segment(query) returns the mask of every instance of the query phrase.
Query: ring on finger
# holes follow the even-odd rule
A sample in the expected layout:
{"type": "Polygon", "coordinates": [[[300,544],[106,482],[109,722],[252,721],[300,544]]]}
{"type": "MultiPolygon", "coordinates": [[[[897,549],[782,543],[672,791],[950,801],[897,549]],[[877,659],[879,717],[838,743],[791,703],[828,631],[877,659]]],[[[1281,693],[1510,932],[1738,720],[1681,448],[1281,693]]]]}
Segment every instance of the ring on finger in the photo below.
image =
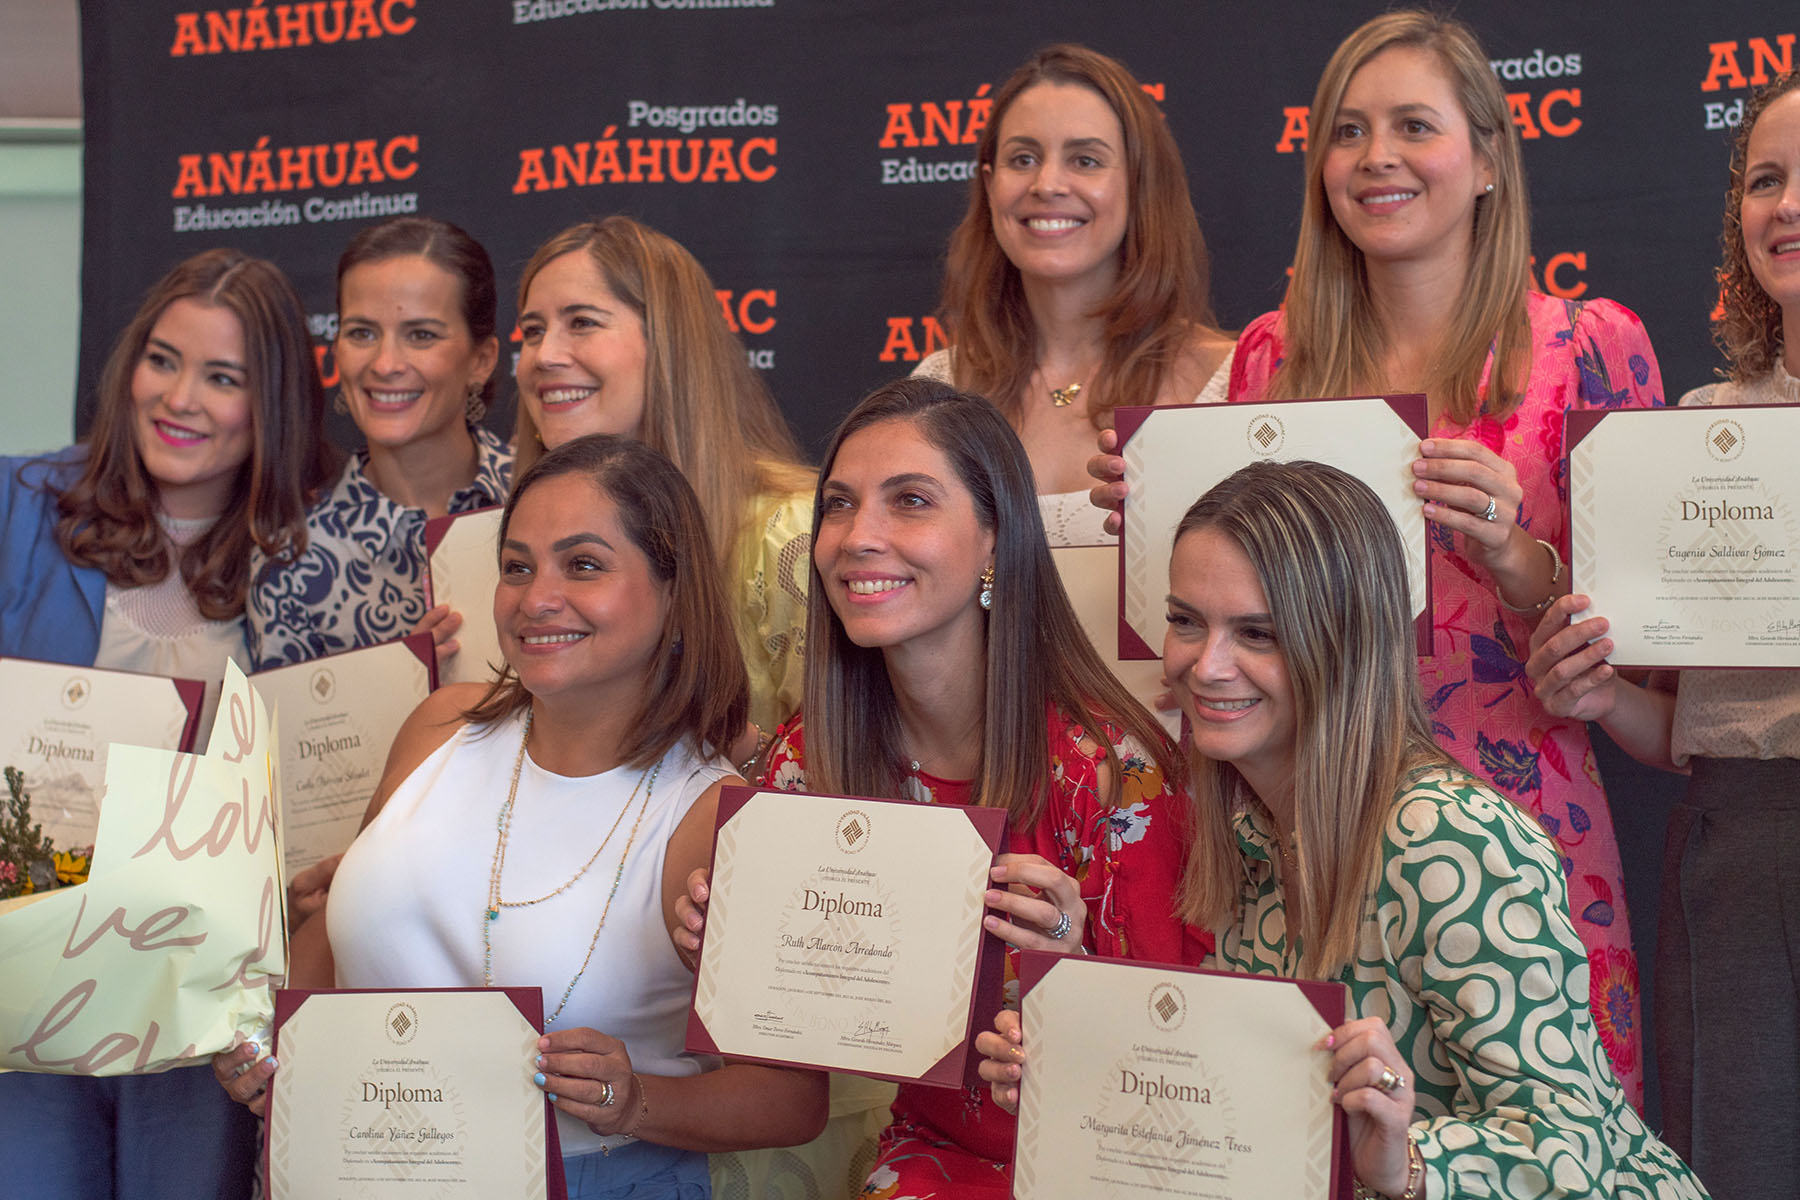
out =
{"type": "Polygon", "coordinates": [[[1068,912],[1059,910],[1059,918],[1055,926],[1046,931],[1047,936],[1053,940],[1060,941],[1069,933],[1072,926],[1072,918],[1068,912]]]}
{"type": "Polygon", "coordinates": [[[1482,519],[1488,522],[1494,522],[1497,518],[1497,506],[1495,498],[1489,495],[1485,510],[1480,514],[1482,519]]]}
{"type": "Polygon", "coordinates": [[[1390,1068],[1384,1067],[1375,1084],[1376,1088],[1386,1094],[1392,1094],[1406,1085],[1406,1077],[1395,1072],[1390,1068]]]}
{"type": "Polygon", "coordinates": [[[608,1107],[613,1105],[615,1101],[615,1093],[612,1083],[605,1081],[601,1081],[601,1095],[597,1105],[601,1107],[608,1107]]]}

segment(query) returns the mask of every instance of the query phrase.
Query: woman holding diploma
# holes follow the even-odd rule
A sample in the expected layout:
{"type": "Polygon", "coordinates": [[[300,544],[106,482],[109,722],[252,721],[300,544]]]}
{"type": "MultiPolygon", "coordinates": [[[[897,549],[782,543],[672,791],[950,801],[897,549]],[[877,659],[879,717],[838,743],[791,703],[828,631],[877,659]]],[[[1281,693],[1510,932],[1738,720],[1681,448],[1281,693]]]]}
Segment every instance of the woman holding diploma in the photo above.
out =
{"type": "MultiPolygon", "coordinates": [[[[151,289],[114,346],[101,376],[94,424],[85,442],[42,460],[0,462],[0,654],[203,680],[209,693],[200,728],[208,729],[228,658],[243,661],[246,575],[252,548],[276,557],[304,547],[305,493],[327,477],[331,463],[319,435],[323,401],[308,342],[303,306],[278,267],[235,251],[212,250],[183,261],[151,289]]],[[[78,1077],[10,1073],[0,1076],[0,1175],[18,1195],[68,1198],[103,1193],[128,1198],[243,1197],[249,1193],[255,1134],[251,1122],[219,1097],[202,1072],[179,1068],[159,1075],[78,1077]]]]}
{"type": "Polygon", "coordinates": [[[433,632],[442,657],[456,651],[453,635],[462,618],[443,606],[426,613],[424,524],[431,517],[497,505],[505,499],[512,458],[505,443],[477,423],[491,400],[497,355],[495,276],[485,248],[457,226],[427,217],[399,217],[363,229],[347,245],[337,265],[338,328],[333,352],[341,380],[336,403],[347,410],[367,442],[309,511],[307,549],[292,561],[253,557],[247,634],[257,669],[290,664],[419,632],[433,632]]]}
{"type": "Polygon", "coordinates": [[[638,438],[676,464],[697,494],[722,565],[750,678],[750,719],[765,730],[792,714],[800,701],[810,495],[814,484],[779,410],[722,316],[713,283],[693,256],[675,240],[626,216],[566,228],[541,245],[523,271],[519,289],[521,345],[517,371],[519,399],[515,444],[520,472],[545,451],[583,434],[608,433],[638,438]]]}
{"type": "MultiPolygon", "coordinates": [[[[1794,799],[1800,792],[1800,671],[1694,670],[1655,676],[1647,687],[1622,679],[1605,660],[1614,648],[1600,615],[1569,624],[1590,602],[1578,594],[1553,604],[1534,635],[1527,669],[1547,709],[1572,719],[1598,721],[1627,752],[1651,766],[1692,773],[1686,800],[1672,813],[1666,840],[1656,971],[1657,1052],[1666,1135],[1723,1197],[1771,1198],[1789,1195],[1800,1172],[1800,1071],[1792,1048],[1800,1045],[1800,997],[1791,971],[1794,941],[1780,914],[1791,906],[1787,881],[1800,869],[1794,799]]],[[[1725,313],[1715,332],[1730,361],[1729,380],[1686,393],[1682,405],[1800,404],[1800,74],[1789,72],[1750,98],[1734,144],[1719,275],[1725,313]]]]}
{"type": "MultiPolygon", "coordinates": [[[[627,438],[578,438],[541,457],[518,481],[503,518],[494,615],[508,669],[492,685],[446,685],[419,707],[398,735],[363,831],[345,855],[331,887],[324,938],[316,920],[296,934],[290,982],[295,986],[396,987],[539,985],[548,1011],[534,1078],[554,1100],[572,1197],[706,1197],[706,1150],[804,1142],[824,1121],[826,1086],[819,1075],[741,1064],[718,1066],[682,1050],[691,980],[665,933],[684,879],[708,857],[720,785],[737,779],[717,753],[743,726],[748,685],[699,503],[677,470],[657,453],[627,438]]],[[[250,1047],[216,1057],[218,1076],[234,1097],[251,1102],[276,1069],[250,1047]]]]}
{"type": "MultiPolygon", "coordinates": [[[[1402,545],[1384,508],[1367,486],[1332,467],[1302,462],[1248,466],[1212,489],[1182,519],[1170,566],[1165,673],[1190,724],[1195,837],[1179,894],[1181,916],[1216,933],[1218,949],[1200,965],[1250,974],[1342,981],[1355,1017],[1320,1042],[1320,1062],[1346,1115],[1359,1193],[1413,1200],[1463,1195],[1693,1197],[1706,1194],[1675,1155],[1646,1129],[1609,1067],[1588,1002],[1589,961],[1569,917],[1560,852],[1535,821],[1456,764],[1437,744],[1417,683],[1402,545]]],[[[997,1101],[1016,1104],[1030,1033],[1009,1010],[979,1042],[997,1101]]]]}
{"type": "Polygon", "coordinates": [[[1223,401],[1233,340],[1215,325],[1208,294],[1209,261],[1177,145],[1163,116],[1124,64],[1080,45],[1055,45],[1034,54],[1000,87],[976,154],[982,172],[971,184],[966,215],[951,237],[941,307],[953,346],[925,357],[914,373],[990,396],[1018,432],[1032,464],[1047,533],[1053,546],[1089,544],[1104,539],[1100,520],[1087,503],[1084,468],[1097,429],[1110,428],[1114,405],[1223,401]]]}
{"type": "MultiPolygon", "coordinates": [[[[1563,417],[1568,408],[1661,405],[1662,384],[1650,342],[1635,314],[1608,300],[1564,301],[1532,290],[1528,199],[1517,130],[1486,53],[1462,23],[1416,11],[1395,11],[1368,20],[1338,47],[1324,70],[1311,106],[1301,227],[1285,307],[1251,321],[1240,336],[1229,386],[1232,402],[1413,392],[1426,393],[1431,432],[1414,464],[1415,488],[1431,526],[1434,654],[1418,661],[1431,726],[1447,753],[1542,822],[1566,859],[1571,912],[1590,955],[1600,1034],[1611,1064],[1635,1102],[1643,1092],[1637,971],[1611,818],[1584,724],[1548,713],[1534,698],[1523,668],[1532,626],[1567,586],[1563,417]]],[[[1106,480],[1123,473],[1123,459],[1103,455],[1092,466],[1106,480]]],[[[1102,483],[1093,499],[1111,506],[1123,495],[1118,483],[1102,483]]]]}
{"type": "MultiPolygon", "coordinates": [[[[1111,955],[1171,962],[1186,953],[1186,933],[1169,908],[1182,844],[1167,780],[1174,764],[1166,738],[1094,653],[1068,603],[1047,548],[1024,448],[990,403],[935,381],[910,379],[882,387],[863,400],[838,428],[824,459],[814,521],[807,692],[804,715],[785,727],[771,752],[766,785],[786,789],[1004,807],[1013,849],[995,868],[987,927],[1014,946],[1089,949],[1111,955]]],[[[902,1084],[865,1196],[1006,1196],[1014,1123],[982,1094],[902,1084]]],[[[698,948],[706,882],[695,877],[674,939],[689,954],[698,948]]]]}

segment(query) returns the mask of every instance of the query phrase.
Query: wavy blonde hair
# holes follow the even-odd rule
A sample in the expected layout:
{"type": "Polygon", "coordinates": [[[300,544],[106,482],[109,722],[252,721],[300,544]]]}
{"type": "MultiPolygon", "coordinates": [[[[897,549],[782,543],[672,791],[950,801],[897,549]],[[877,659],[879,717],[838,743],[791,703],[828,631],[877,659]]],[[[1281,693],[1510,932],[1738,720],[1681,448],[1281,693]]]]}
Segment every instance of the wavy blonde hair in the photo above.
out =
{"type": "MultiPolygon", "coordinates": [[[[675,464],[698,495],[714,545],[727,569],[735,576],[734,554],[753,501],[760,495],[811,491],[815,476],[802,462],[790,430],[760,376],[750,367],[744,346],[725,323],[712,280],[692,254],[672,238],[624,215],[567,227],[540,246],[521,275],[518,296],[521,312],[534,277],[550,262],[576,250],[589,254],[615,296],[634,310],[643,322],[647,354],[642,440],[675,464]]],[[[519,478],[544,451],[538,430],[521,398],[516,417],[514,478],[519,478]]]]}
{"type": "Polygon", "coordinates": [[[1433,52],[1443,65],[1470,127],[1473,149],[1494,170],[1494,191],[1477,198],[1471,234],[1470,269],[1446,339],[1427,367],[1425,379],[1404,384],[1444,397],[1447,414],[1458,424],[1467,425],[1484,413],[1501,418],[1518,408],[1529,373],[1530,351],[1526,294],[1531,285],[1528,193],[1518,138],[1503,91],[1478,40],[1462,22],[1420,11],[1404,10],[1379,15],[1350,34],[1332,55],[1320,79],[1309,114],[1305,196],[1292,276],[1285,303],[1284,361],[1269,384],[1268,399],[1336,396],[1389,389],[1397,383],[1378,376],[1386,340],[1370,294],[1364,255],[1335,220],[1324,188],[1323,170],[1344,94],[1356,72],[1385,49],[1411,46],[1433,52]],[[1496,359],[1484,403],[1479,383],[1491,347],[1496,359]]]}

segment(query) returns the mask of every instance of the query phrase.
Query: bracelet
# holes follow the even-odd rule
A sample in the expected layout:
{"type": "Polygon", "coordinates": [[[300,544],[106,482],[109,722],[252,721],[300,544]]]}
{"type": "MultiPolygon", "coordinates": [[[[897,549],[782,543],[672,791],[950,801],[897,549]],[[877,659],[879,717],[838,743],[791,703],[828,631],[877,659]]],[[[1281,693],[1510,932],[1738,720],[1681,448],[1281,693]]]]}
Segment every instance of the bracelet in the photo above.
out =
{"type": "MultiPolygon", "coordinates": [[[[1408,1165],[1405,1190],[1397,1200],[1421,1200],[1424,1194],[1425,1174],[1423,1160],[1416,1141],[1408,1137],[1407,1152],[1408,1165]]],[[[1352,1180],[1354,1200],[1390,1200],[1386,1195],[1375,1190],[1357,1178],[1352,1180]]]]}
{"type": "Polygon", "coordinates": [[[1547,610],[1558,597],[1556,588],[1563,578],[1565,571],[1565,563],[1554,545],[1541,539],[1533,539],[1549,553],[1552,565],[1552,573],[1549,590],[1544,599],[1535,604],[1526,606],[1516,606],[1508,602],[1498,588],[1495,589],[1495,596],[1502,608],[1515,613],[1526,615],[1538,615],[1547,610]]]}
{"type": "Polygon", "coordinates": [[[647,1095],[642,1081],[637,1072],[632,1071],[632,1079],[638,1090],[640,1102],[638,1110],[628,1127],[621,1127],[619,1131],[620,1136],[633,1137],[637,1136],[635,1132],[641,1125],[648,1113],[647,1095]]]}

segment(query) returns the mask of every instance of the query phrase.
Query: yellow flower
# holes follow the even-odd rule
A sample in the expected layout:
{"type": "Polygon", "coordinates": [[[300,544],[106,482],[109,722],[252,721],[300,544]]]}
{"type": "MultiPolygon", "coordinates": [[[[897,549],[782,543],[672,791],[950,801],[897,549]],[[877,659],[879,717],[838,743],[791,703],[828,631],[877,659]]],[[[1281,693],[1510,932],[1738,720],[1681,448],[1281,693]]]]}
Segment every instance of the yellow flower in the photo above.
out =
{"type": "Polygon", "coordinates": [[[91,867],[91,854],[58,851],[53,853],[54,866],[58,883],[65,886],[86,883],[91,867]]]}

